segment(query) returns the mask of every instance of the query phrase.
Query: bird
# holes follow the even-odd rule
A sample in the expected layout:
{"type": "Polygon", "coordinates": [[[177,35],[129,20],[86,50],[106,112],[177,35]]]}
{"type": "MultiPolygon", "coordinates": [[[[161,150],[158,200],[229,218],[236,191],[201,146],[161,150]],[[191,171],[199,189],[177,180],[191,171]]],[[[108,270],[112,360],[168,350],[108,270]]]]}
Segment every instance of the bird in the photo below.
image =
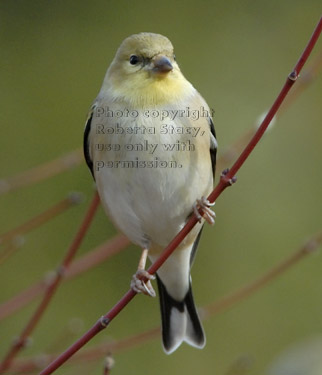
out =
{"type": "Polygon", "coordinates": [[[161,313],[163,350],[168,354],[174,352],[183,342],[200,349],[205,346],[205,334],[193,298],[190,273],[200,238],[204,222],[214,223],[215,214],[207,198],[213,187],[216,161],[217,143],[213,119],[213,111],[192,84],[185,78],[178,65],[172,44],[166,36],[150,32],[142,32],[128,37],[122,42],[106,73],[102,86],[90,109],[85,126],[83,147],[86,162],[94,178],[103,208],[117,228],[135,244],[141,247],[142,251],[137,270],[131,281],[131,287],[135,292],[152,296],[156,295],[151,282],[155,277],[144,270],[147,258],[154,262],[191,216],[196,215],[198,220],[196,225],[156,273],[161,313]]]}

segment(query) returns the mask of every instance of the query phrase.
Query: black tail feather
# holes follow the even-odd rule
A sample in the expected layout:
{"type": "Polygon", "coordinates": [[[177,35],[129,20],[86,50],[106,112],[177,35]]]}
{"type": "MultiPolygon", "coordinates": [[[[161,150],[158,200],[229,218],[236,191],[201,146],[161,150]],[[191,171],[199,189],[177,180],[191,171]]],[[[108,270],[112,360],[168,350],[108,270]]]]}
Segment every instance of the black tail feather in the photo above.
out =
{"type": "Polygon", "coordinates": [[[191,284],[189,285],[189,289],[183,301],[178,301],[172,298],[167,291],[166,288],[158,276],[157,275],[157,280],[159,292],[162,326],[162,336],[164,349],[168,353],[172,352],[184,341],[193,346],[201,348],[205,345],[205,337],[193,299],[191,284]],[[181,324],[183,327],[178,328],[181,324]],[[177,314],[175,318],[173,314],[177,314]]]}

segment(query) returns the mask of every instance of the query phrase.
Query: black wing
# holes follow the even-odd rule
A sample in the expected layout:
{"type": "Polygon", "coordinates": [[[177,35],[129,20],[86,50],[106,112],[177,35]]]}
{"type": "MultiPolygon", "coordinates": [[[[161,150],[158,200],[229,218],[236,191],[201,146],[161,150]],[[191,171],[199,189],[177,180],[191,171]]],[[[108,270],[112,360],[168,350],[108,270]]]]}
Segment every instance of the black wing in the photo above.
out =
{"type": "Polygon", "coordinates": [[[93,169],[93,162],[91,158],[89,148],[90,148],[89,141],[89,135],[91,128],[91,124],[94,112],[93,107],[90,113],[86,122],[84,134],[83,145],[84,156],[87,164],[92,174],[94,179],[95,179],[93,169]]]}
{"type": "MultiPolygon", "coordinates": [[[[211,159],[212,165],[213,176],[215,176],[216,160],[217,149],[217,145],[215,144],[213,145],[211,145],[210,152],[211,159]]],[[[215,139],[216,142],[216,135],[214,125],[212,120],[209,116],[209,122],[211,133],[215,139]]]]}

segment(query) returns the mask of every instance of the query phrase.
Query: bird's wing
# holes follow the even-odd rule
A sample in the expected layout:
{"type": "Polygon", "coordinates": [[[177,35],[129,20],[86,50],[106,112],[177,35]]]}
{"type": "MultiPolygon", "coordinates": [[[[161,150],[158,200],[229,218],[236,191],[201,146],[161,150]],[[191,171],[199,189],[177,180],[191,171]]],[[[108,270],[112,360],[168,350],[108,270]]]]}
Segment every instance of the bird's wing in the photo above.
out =
{"type": "Polygon", "coordinates": [[[209,124],[212,137],[210,144],[210,153],[212,165],[213,179],[215,176],[216,161],[217,147],[217,143],[215,130],[213,122],[210,116],[209,119],[209,124]]]}
{"type": "Polygon", "coordinates": [[[93,105],[89,113],[86,121],[84,134],[83,145],[83,150],[85,159],[88,166],[92,174],[94,179],[95,179],[94,175],[93,166],[93,161],[91,156],[90,147],[90,141],[89,137],[91,129],[91,124],[92,122],[95,105],[93,105]]]}
{"type": "Polygon", "coordinates": [[[189,107],[194,110],[199,111],[200,114],[202,109],[208,111],[208,116],[201,116],[197,121],[193,122],[204,129],[207,126],[209,126],[210,134],[210,157],[212,165],[213,179],[215,176],[216,159],[217,149],[217,143],[215,129],[214,124],[210,115],[212,111],[210,109],[208,105],[204,99],[200,94],[200,93],[196,91],[196,95],[194,95],[189,103],[189,107]]]}

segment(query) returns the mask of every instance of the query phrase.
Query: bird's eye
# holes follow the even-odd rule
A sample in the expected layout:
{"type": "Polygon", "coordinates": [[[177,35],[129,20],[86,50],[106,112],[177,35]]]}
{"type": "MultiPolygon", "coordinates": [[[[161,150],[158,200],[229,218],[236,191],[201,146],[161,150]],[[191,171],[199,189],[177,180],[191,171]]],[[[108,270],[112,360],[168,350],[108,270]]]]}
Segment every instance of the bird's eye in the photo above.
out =
{"type": "Polygon", "coordinates": [[[135,55],[131,55],[130,57],[130,61],[129,59],[131,65],[135,65],[140,61],[139,57],[135,55]]]}
{"type": "Polygon", "coordinates": [[[174,61],[176,61],[176,57],[174,53],[173,57],[174,61]]]}

